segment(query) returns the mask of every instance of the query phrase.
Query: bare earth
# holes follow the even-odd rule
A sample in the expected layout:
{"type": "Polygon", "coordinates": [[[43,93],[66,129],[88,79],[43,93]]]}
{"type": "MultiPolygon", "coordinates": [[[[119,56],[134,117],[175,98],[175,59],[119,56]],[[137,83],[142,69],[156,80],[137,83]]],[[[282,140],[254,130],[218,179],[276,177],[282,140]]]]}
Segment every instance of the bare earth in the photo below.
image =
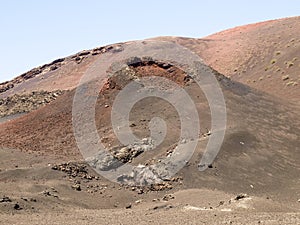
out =
{"type": "Polygon", "coordinates": [[[218,71],[213,71],[223,92],[227,108],[227,128],[223,144],[217,158],[207,170],[200,172],[198,166],[209,137],[211,127],[209,106],[205,96],[194,81],[180,69],[165,62],[146,61],[133,65],[108,78],[98,97],[95,109],[95,123],[102,142],[119,160],[135,165],[140,164],[151,165],[171,153],[179,140],[180,132],[180,119],[174,107],[163,100],[151,97],[139,102],[132,108],[130,116],[130,126],[134,134],[141,139],[149,136],[149,122],[155,115],[163,118],[167,125],[167,135],[158,148],[152,151],[135,152],[131,149],[121,154],[123,148],[114,133],[110,119],[114,99],[124,86],[135,79],[153,75],[167,78],[175,82],[191,96],[200,115],[201,128],[197,147],[191,159],[173,178],[151,186],[131,186],[114,183],[100,176],[84,161],[75,140],[72,124],[72,106],[75,90],[81,77],[89,66],[100,57],[107,57],[106,53],[116,53],[122,50],[122,43],[81,52],[72,56],[42,66],[0,85],[0,218],[1,224],[264,224],[300,224],[300,157],[299,62],[300,58],[299,51],[299,17],[294,17],[235,28],[200,39],[173,37],[161,37],[156,39],[177,42],[199,54],[207,64],[218,71]]]}

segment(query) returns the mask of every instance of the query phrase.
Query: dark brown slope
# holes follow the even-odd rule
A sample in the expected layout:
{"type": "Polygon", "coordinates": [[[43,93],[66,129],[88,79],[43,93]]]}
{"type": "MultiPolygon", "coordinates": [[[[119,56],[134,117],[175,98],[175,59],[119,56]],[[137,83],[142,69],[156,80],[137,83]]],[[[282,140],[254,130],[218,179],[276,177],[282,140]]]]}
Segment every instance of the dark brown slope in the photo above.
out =
{"type": "Polygon", "coordinates": [[[292,17],[242,26],[227,30],[199,39],[168,37],[158,39],[172,40],[177,42],[192,50],[201,56],[206,63],[221,73],[233,79],[265,92],[269,93],[285,100],[289,100],[299,104],[300,88],[300,76],[299,72],[300,66],[300,17],[292,17]]]}
{"type": "MultiPolygon", "coordinates": [[[[300,178],[300,171],[299,166],[300,162],[299,137],[300,130],[299,117],[299,110],[283,101],[277,100],[270,96],[261,92],[255,91],[244,85],[229,80],[221,75],[217,75],[224,94],[227,105],[228,119],[226,135],[221,150],[212,168],[202,172],[198,171],[197,166],[200,160],[206,141],[200,141],[197,149],[191,162],[178,173],[183,177],[183,188],[202,188],[217,189],[229,192],[245,192],[262,196],[271,196],[278,199],[288,199],[294,202],[300,198],[299,182],[300,178]]],[[[74,139],[72,125],[72,103],[74,90],[68,92],[49,105],[13,121],[0,125],[0,139],[1,147],[16,148],[28,152],[33,152],[45,155],[55,156],[65,160],[80,160],[81,156],[74,139]]],[[[131,119],[134,131],[140,138],[149,135],[148,123],[153,116],[159,116],[166,119],[168,131],[165,141],[153,154],[142,154],[132,162],[149,162],[156,159],[160,155],[166,155],[168,150],[177,143],[180,129],[178,117],[171,105],[153,98],[141,102],[132,109],[131,119]]],[[[96,107],[96,122],[98,130],[104,144],[117,144],[111,127],[110,116],[112,102],[119,90],[109,85],[107,89],[102,91],[96,107]]],[[[185,84],[185,89],[194,100],[201,115],[200,120],[203,134],[210,128],[209,122],[210,118],[209,109],[205,98],[195,83],[185,84]]],[[[145,73],[167,76],[168,72],[155,65],[150,65],[136,70],[145,73]]],[[[114,86],[122,86],[128,77],[125,72],[124,79],[111,80],[114,86]]],[[[182,77],[180,71],[176,71],[178,77],[182,77]]]]}

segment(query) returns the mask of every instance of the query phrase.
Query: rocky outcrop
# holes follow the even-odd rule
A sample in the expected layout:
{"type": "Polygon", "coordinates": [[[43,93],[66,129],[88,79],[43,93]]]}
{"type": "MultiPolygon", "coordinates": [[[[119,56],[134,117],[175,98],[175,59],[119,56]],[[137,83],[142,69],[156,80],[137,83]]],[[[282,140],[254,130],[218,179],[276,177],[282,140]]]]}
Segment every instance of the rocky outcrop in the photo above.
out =
{"type": "Polygon", "coordinates": [[[5,81],[7,82],[0,83],[0,94],[5,92],[13,88],[17,85],[22,83],[27,80],[31,79],[35,77],[49,72],[54,71],[62,67],[66,64],[71,62],[75,62],[79,64],[85,59],[88,57],[93,56],[107,52],[111,51],[112,52],[117,52],[122,51],[122,49],[121,44],[113,44],[115,45],[111,45],[103,47],[98,47],[91,50],[85,50],[78,53],[74,55],[68,56],[70,57],[60,58],[55,60],[50,63],[37,67],[25,73],[24,73],[10,81],[5,81]]]}
{"type": "Polygon", "coordinates": [[[58,97],[64,93],[63,91],[59,90],[51,92],[43,91],[36,91],[29,94],[20,95],[16,94],[12,96],[2,99],[0,99],[0,118],[3,117],[20,113],[24,113],[29,112],[47,104],[53,101],[58,97]]]}

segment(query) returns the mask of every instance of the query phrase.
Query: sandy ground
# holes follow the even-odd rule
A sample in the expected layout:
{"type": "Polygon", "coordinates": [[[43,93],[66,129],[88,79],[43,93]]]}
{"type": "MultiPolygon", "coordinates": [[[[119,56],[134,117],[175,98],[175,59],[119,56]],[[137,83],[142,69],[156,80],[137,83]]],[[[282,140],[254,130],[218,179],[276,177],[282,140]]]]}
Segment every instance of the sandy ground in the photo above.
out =
{"type": "MultiPolygon", "coordinates": [[[[65,173],[51,169],[51,165],[60,161],[54,157],[39,156],[32,154],[26,154],[16,150],[1,149],[0,187],[0,201],[5,196],[10,197],[10,202],[0,202],[0,214],[1,224],[289,224],[293,225],[300,224],[300,202],[294,201],[287,202],[267,197],[260,197],[253,195],[228,193],[216,190],[201,188],[192,189],[174,185],[174,189],[158,192],[149,192],[141,194],[128,188],[121,187],[103,179],[90,181],[76,177],[76,179],[81,181],[81,191],[77,191],[71,188],[73,183],[65,173]],[[96,184],[107,188],[96,191],[96,184]],[[19,208],[14,207],[18,204],[19,208]],[[87,188],[91,186],[95,188],[87,188]]],[[[91,170],[89,174],[95,174],[91,170]]]]}
{"type": "Polygon", "coordinates": [[[55,225],[62,224],[98,224],[146,224],[198,224],[202,225],[211,224],[225,224],[244,224],[255,225],[259,224],[270,225],[277,225],[281,224],[290,225],[295,225],[300,224],[300,213],[281,213],[277,212],[273,213],[256,213],[246,212],[242,213],[222,212],[193,211],[189,211],[182,209],[172,209],[155,211],[149,210],[140,210],[136,209],[134,210],[74,210],[70,212],[58,213],[48,213],[25,215],[1,215],[1,224],[27,224],[37,225],[42,224],[51,224],[55,225]]]}

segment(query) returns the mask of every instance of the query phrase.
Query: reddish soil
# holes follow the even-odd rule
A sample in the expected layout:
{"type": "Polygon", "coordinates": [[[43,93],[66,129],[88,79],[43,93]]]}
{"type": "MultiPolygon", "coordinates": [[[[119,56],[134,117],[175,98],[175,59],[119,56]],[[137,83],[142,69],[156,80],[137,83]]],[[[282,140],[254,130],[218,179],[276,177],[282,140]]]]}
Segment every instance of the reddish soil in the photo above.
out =
{"type": "MultiPolygon", "coordinates": [[[[300,43],[300,17],[291,17],[282,19],[269,21],[237,27],[208,36],[204,38],[197,39],[176,37],[160,37],[155,39],[173,41],[178,43],[196,52],[206,63],[219,72],[235,80],[288,101],[298,104],[298,97],[300,94],[299,84],[300,85],[299,69],[300,63],[299,49],[300,43]]],[[[117,44],[86,51],[84,51],[72,56],[51,63],[28,72],[16,78],[12,81],[0,85],[0,97],[10,95],[24,91],[43,90],[49,91],[58,90],[68,90],[76,87],[81,77],[90,64],[96,59],[97,55],[109,51],[119,51],[123,44],[117,44]],[[8,91],[4,91],[9,86],[8,91]]]]}
{"type": "Polygon", "coordinates": [[[290,18],[275,20],[242,26],[217,33],[200,39],[182,38],[158,38],[162,39],[175,41],[196,52],[209,65],[219,72],[237,81],[241,82],[261,91],[269,93],[275,96],[294,103],[299,104],[300,88],[300,76],[299,72],[300,64],[300,57],[299,53],[300,43],[300,17],[292,17],[290,18]]]}

